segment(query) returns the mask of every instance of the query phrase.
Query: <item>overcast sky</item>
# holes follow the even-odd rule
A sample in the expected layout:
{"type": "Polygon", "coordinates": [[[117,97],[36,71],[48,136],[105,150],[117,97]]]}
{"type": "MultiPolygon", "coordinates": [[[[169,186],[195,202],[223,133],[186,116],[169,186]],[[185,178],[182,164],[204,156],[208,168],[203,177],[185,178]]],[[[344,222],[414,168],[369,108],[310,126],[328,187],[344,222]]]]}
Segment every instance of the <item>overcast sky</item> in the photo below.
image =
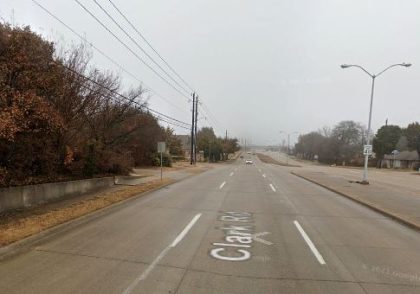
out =
{"type": "MultiPolygon", "coordinates": [[[[195,89],[212,114],[200,120],[201,125],[211,124],[220,136],[227,128],[229,135],[247,139],[257,144],[277,144],[283,136],[278,131],[304,133],[326,126],[332,126],[342,120],[354,120],[367,125],[371,79],[358,68],[340,69],[340,63],[358,64],[375,74],[393,63],[408,62],[414,65],[410,68],[397,67],[380,76],[376,82],[372,124],[375,130],[388,120],[390,124],[406,125],[411,122],[420,120],[419,94],[420,86],[420,0],[290,0],[286,1],[250,0],[176,0],[112,0],[177,72],[195,89]]],[[[190,123],[190,106],[184,98],[160,79],[120,44],[73,0],[37,0],[91,42],[176,106],[171,105],[155,95],[150,100],[150,107],[190,123]]],[[[29,0],[0,0],[0,17],[19,25],[30,25],[32,29],[65,46],[81,42],[78,38],[29,0]]],[[[145,56],[117,28],[95,4],[92,0],[79,0],[141,56],[145,56]]],[[[93,50],[93,62],[98,68],[120,72],[126,86],[139,83],[93,50]]],[[[119,21],[142,46],[146,46],[118,15],[107,0],[97,0],[119,21]]],[[[178,133],[188,132],[177,128],[178,133]]]]}

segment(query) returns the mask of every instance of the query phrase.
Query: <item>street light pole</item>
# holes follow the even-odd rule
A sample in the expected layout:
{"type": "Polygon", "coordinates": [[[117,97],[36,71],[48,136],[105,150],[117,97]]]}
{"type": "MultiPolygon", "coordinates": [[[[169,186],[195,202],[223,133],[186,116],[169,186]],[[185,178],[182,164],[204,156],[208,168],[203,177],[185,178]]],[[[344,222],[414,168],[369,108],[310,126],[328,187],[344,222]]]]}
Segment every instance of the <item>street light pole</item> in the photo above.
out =
{"type": "MultiPolygon", "coordinates": [[[[341,65],[341,68],[345,69],[351,67],[356,67],[362,70],[372,78],[371,94],[370,101],[369,117],[368,124],[367,136],[366,141],[366,145],[370,145],[371,139],[370,140],[371,128],[371,121],[372,115],[373,101],[374,93],[375,79],[389,69],[398,66],[409,67],[412,65],[409,63],[401,63],[397,64],[394,64],[389,66],[377,74],[372,74],[365,69],[361,66],[357,65],[349,65],[345,64],[341,65]]],[[[365,152],[364,169],[362,181],[361,184],[369,184],[368,177],[368,168],[369,152],[365,152]]]]}
{"type": "MultiPolygon", "coordinates": [[[[376,76],[372,75],[371,97],[370,102],[369,118],[368,123],[368,128],[367,132],[366,145],[370,145],[371,122],[372,114],[373,102],[374,92],[375,80],[376,76]]],[[[363,184],[369,184],[368,177],[368,165],[369,153],[365,151],[364,168],[364,169],[362,181],[363,184]]]]}
{"type": "Polygon", "coordinates": [[[290,134],[288,134],[288,141],[287,156],[287,160],[286,164],[288,165],[289,164],[289,160],[290,146],[290,134]]]}
{"type": "MultiPolygon", "coordinates": [[[[286,161],[287,165],[289,164],[289,160],[290,144],[290,135],[296,134],[299,132],[294,132],[290,133],[287,133],[288,139],[287,148],[286,161]]],[[[279,132],[280,134],[285,132],[282,131],[279,132]]]]}
{"type": "MultiPolygon", "coordinates": [[[[281,159],[281,142],[280,140],[279,147],[279,162],[281,159]]],[[[284,131],[280,131],[279,134],[282,134],[283,132],[284,131]]]]}

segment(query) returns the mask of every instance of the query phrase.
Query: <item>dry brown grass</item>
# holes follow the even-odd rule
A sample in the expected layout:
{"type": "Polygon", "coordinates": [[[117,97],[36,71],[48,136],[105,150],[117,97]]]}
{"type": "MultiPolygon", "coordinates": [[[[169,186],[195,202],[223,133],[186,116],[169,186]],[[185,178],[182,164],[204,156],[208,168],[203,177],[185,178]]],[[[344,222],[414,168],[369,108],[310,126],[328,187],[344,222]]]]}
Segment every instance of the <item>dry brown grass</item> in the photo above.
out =
{"type": "Polygon", "coordinates": [[[163,179],[163,181],[155,180],[136,186],[131,186],[121,190],[109,192],[105,192],[96,197],[73,203],[67,206],[57,208],[52,210],[48,209],[36,209],[32,213],[16,214],[11,214],[2,219],[0,226],[0,246],[4,246],[40,232],[52,227],[95,211],[106,207],[139,194],[143,193],[174,182],[174,180],[168,179],[163,179]]]}

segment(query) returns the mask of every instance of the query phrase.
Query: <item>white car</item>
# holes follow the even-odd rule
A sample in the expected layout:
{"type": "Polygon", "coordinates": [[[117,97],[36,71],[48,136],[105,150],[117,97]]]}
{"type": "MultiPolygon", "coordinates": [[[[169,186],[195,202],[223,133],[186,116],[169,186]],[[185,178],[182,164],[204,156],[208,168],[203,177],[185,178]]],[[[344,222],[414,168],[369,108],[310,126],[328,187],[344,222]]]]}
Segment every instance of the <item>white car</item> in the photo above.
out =
{"type": "Polygon", "coordinates": [[[248,159],[244,162],[247,164],[253,164],[253,161],[249,159],[248,159]]]}

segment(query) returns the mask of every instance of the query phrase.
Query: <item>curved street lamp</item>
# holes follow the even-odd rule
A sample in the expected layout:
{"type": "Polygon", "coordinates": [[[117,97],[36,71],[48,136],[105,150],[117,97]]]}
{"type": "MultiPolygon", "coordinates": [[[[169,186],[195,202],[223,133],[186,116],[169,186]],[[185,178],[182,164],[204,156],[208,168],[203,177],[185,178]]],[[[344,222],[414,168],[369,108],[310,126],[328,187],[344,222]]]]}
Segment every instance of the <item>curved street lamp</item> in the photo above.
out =
{"type": "MultiPolygon", "coordinates": [[[[366,145],[370,145],[371,122],[372,113],[373,99],[374,91],[375,79],[382,74],[391,68],[399,66],[408,67],[412,66],[411,65],[410,63],[397,63],[399,64],[394,64],[389,66],[377,74],[372,74],[365,69],[361,66],[357,65],[353,65],[343,64],[341,66],[342,69],[344,69],[352,67],[356,67],[360,69],[370,76],[372,79],[371,93],[370,106],[369,114],[368,127],[367,134],[366,145]]],[[[368,177],[368,164],[369,152],[365,152],[364,169],[362,181],[361,184],[369,184],[368,177]]]]}

